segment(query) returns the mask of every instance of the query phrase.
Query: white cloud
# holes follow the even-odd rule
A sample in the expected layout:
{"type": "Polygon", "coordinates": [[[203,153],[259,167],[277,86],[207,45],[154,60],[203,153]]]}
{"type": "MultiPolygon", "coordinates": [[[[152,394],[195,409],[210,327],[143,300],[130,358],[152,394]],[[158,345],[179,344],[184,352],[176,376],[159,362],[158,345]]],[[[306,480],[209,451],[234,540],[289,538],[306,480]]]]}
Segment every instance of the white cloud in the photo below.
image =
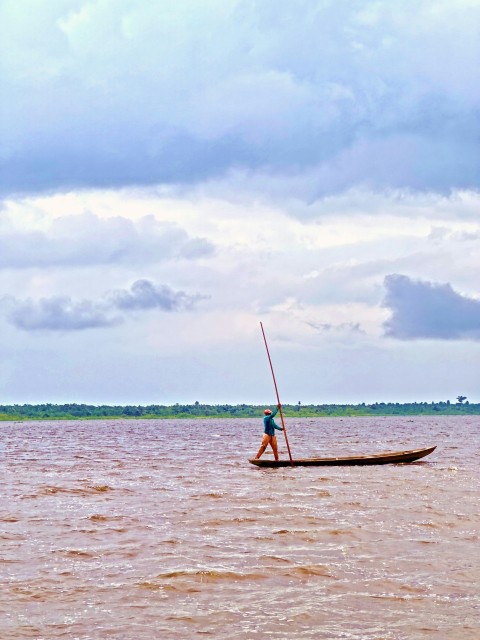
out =
{"type": "Polygon", "coordinates": [[[193,259],[212,255],[213,245],[202,238],[192,238],[182,229],[173,223],[158,223],[153,216],[146,216],[133,223],[129,218],[118,216],[102,219],[92,213],[62,216],[54,218],[46,230],[28,230],[24,228],[10,228],[0,232],[0,269],[62,266],[66,267],[111,264],[149,264],[171,259],[193,259]]]}

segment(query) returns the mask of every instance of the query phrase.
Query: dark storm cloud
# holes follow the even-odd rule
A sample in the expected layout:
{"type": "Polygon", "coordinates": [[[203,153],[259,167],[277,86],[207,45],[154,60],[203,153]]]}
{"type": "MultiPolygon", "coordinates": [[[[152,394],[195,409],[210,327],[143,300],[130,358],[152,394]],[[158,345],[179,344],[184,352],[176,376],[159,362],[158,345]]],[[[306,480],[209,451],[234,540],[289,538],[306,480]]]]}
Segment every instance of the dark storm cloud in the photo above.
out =
{"type": "Polygon", "coordinates": [[[71,267],[110,264],[143,264],[156,263],[164,260],[181,258],[194,259],[212,254],[214,249],[212,244],[201,238],[192,238],[181,228],[173,224],[160,224],[151,216],[146,216],[135,223],[124,217],[102,219],[88,212],[80,215],[60,217],[55,220],[47,231],[8,230],[0,231],[0,268],[17,268],[67,266],[71,267]]]}
{"type": "Polygon", "coordinates": [[[128,312],[156,309],[168,312],[176,312],[192,309],[196,302],[206,297],[199,295],[191,295],[181,291],[176,291],[165,285],[159,285],[147,280],[139,280],[134,282],[129,290],[120,290],[107,294],[100,300],[74,300],[68,296],[54,296],[37,300],[21,300],[11,296],[5,296],[2,300],[2,308],[9,322],[19,329],[30,332],[67,332],[115,326],[123,322],[128,312]]]}
{"type": "Polygon", "coordinates": [[[465,339],[480,340],[480,300],[466,297],[454,291],[450,284],[438,284],[429,282],[415,281],[403,275],[394,274],[385,277],[386,296],[383,305],[391,310],[392,316],[384,325],[385,335],[404,340],[421,338],[453,340],[465,339]]]}
{"type": "Polygon", "coordinates": [[[243,168],[247,171],[267,170],[281,176],[315,169],[314,180],[319,196],[360,184],[380,188],[399,187],[445,191],[479,186],[478,121],[480,79],[478,69],[479,44],[476,26],[480,18],[480,7],[470,2],[440,3],[436,0],[396,3],[389,0],[329,1],[303,0],[279,4],[277,0],[214,0],[207,4],[191,1],[93,0],[62,1],[4,0],[1,28],[3,70],[0,74],[2,96],[1,194],[47,190],[196,182],[243,168]]]}

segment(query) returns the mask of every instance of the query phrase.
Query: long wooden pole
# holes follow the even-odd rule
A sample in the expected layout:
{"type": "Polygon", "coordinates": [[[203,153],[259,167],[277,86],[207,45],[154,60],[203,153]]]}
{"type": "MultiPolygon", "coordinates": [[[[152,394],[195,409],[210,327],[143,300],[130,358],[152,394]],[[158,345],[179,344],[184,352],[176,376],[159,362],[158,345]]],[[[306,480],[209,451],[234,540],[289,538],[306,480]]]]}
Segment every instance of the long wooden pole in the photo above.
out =
{"type": "Polygon", "coordinates": [[[278,389],[275,376],[273,367],[267,342],[262,322],[260,324],[267,353],[273,379],[279,409],[281,421],[285,438],[287,448],[291,465],[294,465],[290,449],[285,425],[283,415],[282,408],[279,396],[278,389]]]}

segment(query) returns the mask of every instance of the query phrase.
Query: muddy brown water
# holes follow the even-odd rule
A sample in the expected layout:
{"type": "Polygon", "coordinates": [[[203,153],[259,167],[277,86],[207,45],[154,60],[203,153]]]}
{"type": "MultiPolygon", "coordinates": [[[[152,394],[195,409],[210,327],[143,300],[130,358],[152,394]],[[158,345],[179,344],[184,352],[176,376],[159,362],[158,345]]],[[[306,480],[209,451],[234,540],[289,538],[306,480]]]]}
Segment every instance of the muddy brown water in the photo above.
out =
{"type": "MultiPolygon", "coordinates": [[[[480,474],[479,469],[480,417],[413,417],[286,420],[291,448],[296,457],[380,452],[437,445],[437,450],[426,459],[407,465],[258,469],[247,462],[260,445],[261,415],[258,420],[175,420],[0,423],[0,639],[73,640],[180,640],[198,637],[249,639],[448,639],[480,639],[480,474]]],[[[280,434],[281,456],[286,455],[280,434]]]]}

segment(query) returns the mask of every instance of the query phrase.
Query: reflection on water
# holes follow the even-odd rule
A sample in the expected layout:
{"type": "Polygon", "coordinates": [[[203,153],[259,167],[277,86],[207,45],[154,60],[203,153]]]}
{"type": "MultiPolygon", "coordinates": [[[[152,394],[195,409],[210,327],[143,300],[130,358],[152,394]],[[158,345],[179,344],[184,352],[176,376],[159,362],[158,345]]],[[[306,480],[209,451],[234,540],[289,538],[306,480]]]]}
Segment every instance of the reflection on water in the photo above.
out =
{"type": "Polygon", "coordinates": [[[261,415],[258,420],[40,422],[0,424],[1,499],[0,508],[0,636],[3,640],[46,639],[186,639],[199,635],[216,638],[415,639],[478,639],[480,635],[479,497],[480,473],[478,469],[479,417],[368,418],[287,420],[290,444],[295,456],[334,455],[410,449],[436,444],[438,448],[430,457],[408,465],[258,469],[246,461],[258,448],[262,433],[261,415]]]}

